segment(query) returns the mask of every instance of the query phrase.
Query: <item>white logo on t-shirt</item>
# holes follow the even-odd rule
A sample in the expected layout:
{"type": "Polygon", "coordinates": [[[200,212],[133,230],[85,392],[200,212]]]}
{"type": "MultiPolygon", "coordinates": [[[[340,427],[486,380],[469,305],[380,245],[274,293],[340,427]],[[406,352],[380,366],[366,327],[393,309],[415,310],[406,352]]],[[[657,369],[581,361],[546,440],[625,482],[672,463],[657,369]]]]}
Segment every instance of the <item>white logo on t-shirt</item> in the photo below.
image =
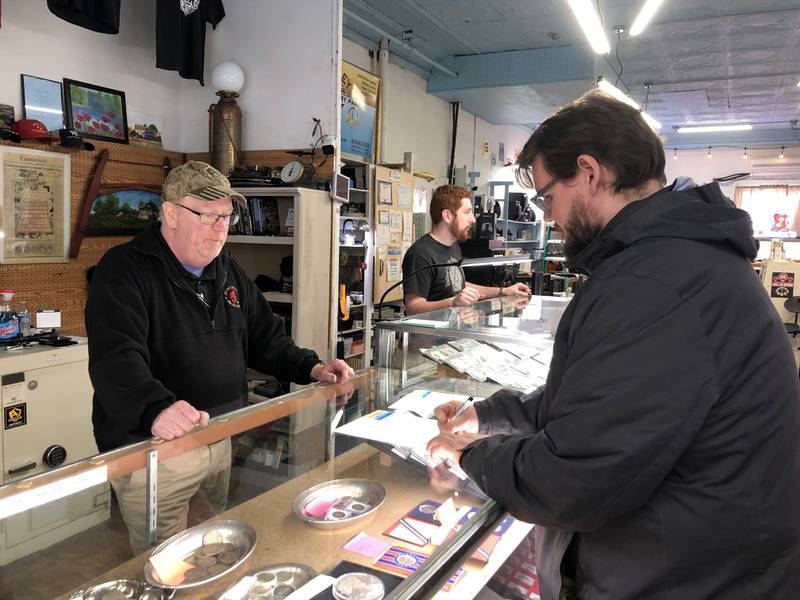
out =
{"type": "MultiPolygon", "coordinates": [[[[463,273],[460,267],[456,266],[452,266],[445,269],[445,278],[448,287],[456,293],[460,292],[464,287],[464,280],[463,273]]],[[[451,262],[455,262],[454,258],[451,262]]]]}
{"type": "Polygon", "coordinates": [[[200,0],[180,0],[180,8],[184,14],[184,15],[188,16],[197,10],[199,6],[200,0]]]}

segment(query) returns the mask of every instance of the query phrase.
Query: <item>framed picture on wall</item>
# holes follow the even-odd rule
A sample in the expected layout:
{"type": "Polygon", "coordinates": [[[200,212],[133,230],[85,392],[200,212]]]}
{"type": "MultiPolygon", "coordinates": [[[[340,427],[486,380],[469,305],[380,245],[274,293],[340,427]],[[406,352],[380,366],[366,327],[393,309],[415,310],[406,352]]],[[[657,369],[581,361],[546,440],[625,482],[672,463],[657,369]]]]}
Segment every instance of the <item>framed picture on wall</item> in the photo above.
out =
{"type": "Polygon", "coordinates": [[[378,180],[379,200],[379,204],[388,205],[393,205],[392,190],[392,184],[390,181],[386,181],[378,180]]]}
{"type": "Polygon", "coordinates": [[[124,92],[64,78],[65,119],[67,127],[77,130],[82,137],[118,143],[128,144],[128,129],[125,96],[124,92]]]}
{"type": "Polygon", "coordinates": [[[71,159],[67,153],[56,153],[18,147],[0,146],[0,169],[2,185],[0,196],[0,205],[2,229],[0,243],[0,263],[48,263],[65,262],[69,243],[71,159]]]}
{"type": "Polygon", "coordinates": [[[47,127],[48,131],[56,131],[62,129],[64,124],[62,86],[60,82],[41,78],[22,73],[21,77],[23,100],[23,118],[40,120],[47,127]]]}
{"type": "Polygon", "coordinates": [[[89,236],[134,235],[158,220],[161,203],[161,186],[156,186],[129,184],[102,185],[92,202],[85,234],[89,236]]]}

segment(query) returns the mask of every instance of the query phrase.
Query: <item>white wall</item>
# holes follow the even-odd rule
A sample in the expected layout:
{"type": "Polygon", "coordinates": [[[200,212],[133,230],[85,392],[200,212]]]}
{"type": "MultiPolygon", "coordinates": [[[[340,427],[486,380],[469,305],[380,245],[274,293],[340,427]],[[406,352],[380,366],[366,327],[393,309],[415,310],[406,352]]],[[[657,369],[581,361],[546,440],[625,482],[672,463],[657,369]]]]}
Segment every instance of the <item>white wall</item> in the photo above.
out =
{"type": "Polygon", "coordinates": [[[321,119],[325,134],[335,135],[339,108],[338,56],[341,0],[293,0],[289,1],[229,0],[225,4],[226,16],[212,33],[209,27],[206,40],[206,88],[201,87],[197,81],[183,81],[180,95],[182,121],[180,148],[186,150],[204,150],[207,146],[207,108],[217,98],[211,88],[211,70],[219,61],[232,60],[241,66],[245,75],[245,84],[238,101],[243,113],[243,144],[245,149],[272,149],[309,147],[312,143],[313,117],[321,119]]]}
{"type": "MultiPolygon", "coordinates": [[[[747,158],[742,158],[743,148],[712,148],[711,158],[708,158],[708,149],[686,150],[677,149],[677,160],[673,148],[666,148],[666,165],[665,174],[669,184],[678,176],[689,176],[699,184],[711,182],[714,178],[741,172],[751,172],[751,162],[758,160],[776,159],[779,151],[775,149],[748,149],[747,158]]],[[[722,191],[732,199],[736,185],[766,185],[772,183],[787,183],[783,181],[773,181],[744,179],[720,184],[722,191]]],[[[800,160],[800,149],[791,148],[785,150],[785,161],[800,160]]]]}
{"type": "MultiPolygon", "coordinates": [[[[412,151],[416,156],[415,170],[428,172],[438,177],[447,176],[450,158],[452,123],[451,108],[448,102],[426,92],[426,80],[390,61],[388,75],[384,80],[384,97],[387,112],[383,124],[387,144],[381,161],[393,163],[402,162],[404,152],[412,151]]],[[[493,125],[461,109],[457,139],[455,161],[456,167],[466,166],[468,171],[478,171],[482,174],[478,181],[481,194],[486,184],[503,165],[491,165],[491,153],[497,154],[499,141],[504,143],[506,156],[512,156],[515,148],[521,148],[530,135],[515,127],[493,125]],[[490,154],[484,159],[481,146],[484,137],[489,138],[490,154]]],[[[342,47],[344,60],[367,70],[372,70],[369,50],[345,38],[342,47]]]]}
{"type": "Polygon", "coordinates": [[[44,1],[15,1],[3,3],[0,55],[0,103],[13,104],[18,118],[22,118],[20,72],[56,80],[66,77],[125,91],[128,110],[164,116],[164,147],[180,151],[201,151],[207,149],[207,108],[216,98],[210,82],[211,67],[223,60],[233,60],[242,66],[246,79],[241,98],[245,149],[267,149],[311,146],[312,117],[321,118],[325,133],[335,134],[338,112],[338,55],[341,0],[294,0],[290,2],[266,2],[259,0],[229,0],[225,3],[226,15],[215,31],[207,27],[205,88],[195,80],[184,80],[175,72],[155,68],[155,1],[123,1],[119,35],[100,34],[78,27],[51,15],[44,1]]]}
{"type": "Polygon", "coordinates": [[[180,77],[175,73],[155,68],[155,6],[153,2],[122,2],[120,34],[116,35],[96,33],[73,25],[51,14],[44,1],[17,1],[3,2],[0,35],[0,103],[14,105],[16,118],[22,118],[22,110],[20,74],[24,73],[58,81],[65,77],[124,91],[128,110],[163,115],[166,148],[177,149],[180,105],[176,100],[180,84],[180,77]]]}

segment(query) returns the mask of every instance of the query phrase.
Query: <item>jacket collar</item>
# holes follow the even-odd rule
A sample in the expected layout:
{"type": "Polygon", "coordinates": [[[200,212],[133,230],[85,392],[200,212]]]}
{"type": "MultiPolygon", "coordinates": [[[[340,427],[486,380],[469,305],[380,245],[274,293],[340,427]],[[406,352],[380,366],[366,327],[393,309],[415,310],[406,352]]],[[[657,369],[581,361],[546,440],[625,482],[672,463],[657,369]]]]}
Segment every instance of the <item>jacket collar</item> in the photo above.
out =
{"type": "MultiPolygon", "coordinates": [[[[129,244],[132,249],[143,254],[156,257],[163,263],[166,272],[171,276],[180,275],[181,279],[195,277],[184,269],[170,248],[160,231],[160,222],[156,222],[137,235],[129,244]]],[[[223,250],[205,270],[201,279],[214,279],[218,273],[226,272],[230,259],[227,251],[223,250]]]]}

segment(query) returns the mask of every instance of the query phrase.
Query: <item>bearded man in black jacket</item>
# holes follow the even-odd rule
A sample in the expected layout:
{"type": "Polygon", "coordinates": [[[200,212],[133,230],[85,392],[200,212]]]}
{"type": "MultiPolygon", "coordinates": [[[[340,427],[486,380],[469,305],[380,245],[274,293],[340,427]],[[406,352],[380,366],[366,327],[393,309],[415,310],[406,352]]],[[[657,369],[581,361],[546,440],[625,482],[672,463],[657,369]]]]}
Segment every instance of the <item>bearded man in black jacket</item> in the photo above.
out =
{"type": "MultiPolygon", "coordinates": [[[[238,217],[232,201],[246,203],[219,171],[200,161],[190,161],[170,172],[162,186],[161,220],[131,241],[108,250],[92,276],[85,316],[89,346],[89,370],[94,389],[92,421],[98,447],[102,452],[157,436],[168,441],[186,434],[213,417],[245,406],[247,396],[246,367],[299,383],[344,381],[354,374],[344,360],[321,361],[313,350],[296,347],[258,289],[229,255],[222,252],[229,226],[238,217]]],[[[225,509],[231,465],[230,438],[159,463],[157,543],[186,528],[189,502],[200,489],[216,511],[225,509]]],[[[112,480],[134,554],[147,550],[144,477],[141,470],[112,480]]]]}
{"type": "Polygon", "coordinates": [[[442,433],[428,444],[431,455],[458,463],[484,490],[517,517],[535,524],[540,588],[543,600],[565,597],[594,600],[795,598],[800,588],[800,383],[790,343],[780,319],[752,267],[756,252],[750,217],[724,197],[716,183],[699,187],[665,186],[663,145],[636,110],[602,93],[592,92],[556,112],[533,133],[517,160],[519,182],[539,190],[535,203],[563,229],[568,266],[589,276],[568,306],[557,329],[547,385],[525,398],[503,390],[456,417],[457,402],[436,409],[442,433]]]}

